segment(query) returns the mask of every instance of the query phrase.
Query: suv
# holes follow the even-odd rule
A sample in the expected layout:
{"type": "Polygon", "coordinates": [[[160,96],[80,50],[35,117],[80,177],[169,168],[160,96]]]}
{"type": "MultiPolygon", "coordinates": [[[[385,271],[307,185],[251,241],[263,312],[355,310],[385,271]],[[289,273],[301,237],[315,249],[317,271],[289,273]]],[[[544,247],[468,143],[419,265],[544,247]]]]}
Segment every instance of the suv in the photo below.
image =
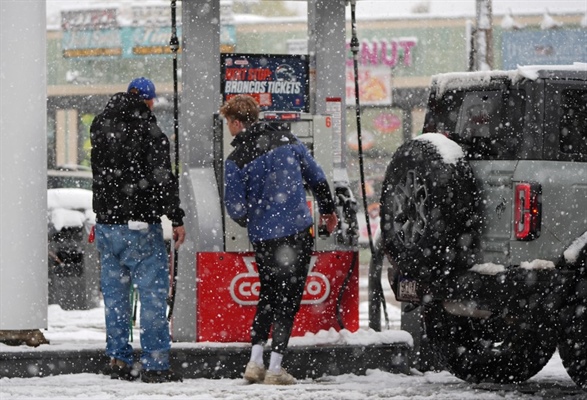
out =
{"type": "Polygon", "coordinates": [[[388,278],[398,301],[412,303],[411,309],[419,309],[423,328],[422,342],[434,353],[435,359],[427,368],[441,366],[467,382],[521,383],[539,372],[558,348],[566,371],[578,386],[587,390],[587,66],[577,63],[569,66],[520,67],[514,71],[499,71],[444,74],[433,76],[423,134],[403,144],[394,154],[387,169],[381,197],[381,245],[390,263],[388,278]]]}

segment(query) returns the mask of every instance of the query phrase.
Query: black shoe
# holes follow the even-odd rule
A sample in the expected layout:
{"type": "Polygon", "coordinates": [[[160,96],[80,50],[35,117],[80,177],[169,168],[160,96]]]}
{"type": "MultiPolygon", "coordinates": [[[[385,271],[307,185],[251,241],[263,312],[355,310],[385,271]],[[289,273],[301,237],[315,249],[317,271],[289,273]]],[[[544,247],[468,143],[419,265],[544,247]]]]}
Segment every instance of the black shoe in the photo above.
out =
{"type": "Polygon", "coordinates": [[[154,383],[177,382],[183,382],[183,377],[179,374],[170,369],[168,370],[159,371],[155,370],[144,370],[141,375],[141,380],[146,383],[154,383]]]}
{"type": "Polygon", "coordinates": [[[128,365],[122,361],[114,359],[109,365],[104,368],[103,373],[108,376],[108,370],[111,379],[117,379],[122,380],[133,381],[137,379],[140,374],[139,370],[128,365]]]}
{"type": "Polygon", "coordinates": [[[112,374],[113,370],[113,366],[111,363],[107,363],[101,371],[102,374],[108,376],[109,376],[112,374]]]}

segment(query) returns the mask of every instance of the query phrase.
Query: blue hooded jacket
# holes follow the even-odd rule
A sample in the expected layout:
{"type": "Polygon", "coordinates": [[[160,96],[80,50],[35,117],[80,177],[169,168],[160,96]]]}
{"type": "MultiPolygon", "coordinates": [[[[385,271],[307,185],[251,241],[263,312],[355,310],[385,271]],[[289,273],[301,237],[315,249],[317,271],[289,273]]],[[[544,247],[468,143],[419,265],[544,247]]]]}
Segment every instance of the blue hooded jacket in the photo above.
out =
{"type": "Polygon", "coordinates": [[[228,215],[240,225],[247,228],[250,242],[255,242],[285,237],[307,230],[313,224],[312,216],[306,201],[305,182],[313,193],[321,214],[329,214],[335,212],[335,207],[325,174],[305,146],[289,130],[281,130],[276,126],[264,123],[257,123],[237,135],[232,143],[235,148],[225,162],[225,193],[224,200],[228,215]]]}

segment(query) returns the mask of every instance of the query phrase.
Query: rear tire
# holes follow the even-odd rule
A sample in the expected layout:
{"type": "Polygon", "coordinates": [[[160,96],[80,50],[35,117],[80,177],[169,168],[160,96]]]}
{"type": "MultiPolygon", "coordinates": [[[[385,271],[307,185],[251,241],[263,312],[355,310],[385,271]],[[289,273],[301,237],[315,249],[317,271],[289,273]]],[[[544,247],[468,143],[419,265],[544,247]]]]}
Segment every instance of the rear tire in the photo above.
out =
{"type": "MultiPolygon", "coordinates": [[[[584,390],[587,390],[587,298],[582,301],[566,308],[563,312],[562,324],[563,328],[561,334],[562,338],[559,343],[559,352],[564,366],[568,374],[575,383],[584,390]]],[[[578,291],[580,286],[586,286],[584,282],[577,285],[578,291]]],[[[587,288],[583,287],[583,290],[587,290],[587,288]]]]}
{"type": "Polygon", "coordinates": [[[448,313],[440,302],[435,302],[424,306],[424,320],[427,337],[444,367],[457,377],[471,383],[489,382],[494,383],[517,383],[525,381],[539,372],[551,358],[556,348],[556,329],[545,324],[509,323],[502,318],[474,318],[458,316],[448,313]]]}

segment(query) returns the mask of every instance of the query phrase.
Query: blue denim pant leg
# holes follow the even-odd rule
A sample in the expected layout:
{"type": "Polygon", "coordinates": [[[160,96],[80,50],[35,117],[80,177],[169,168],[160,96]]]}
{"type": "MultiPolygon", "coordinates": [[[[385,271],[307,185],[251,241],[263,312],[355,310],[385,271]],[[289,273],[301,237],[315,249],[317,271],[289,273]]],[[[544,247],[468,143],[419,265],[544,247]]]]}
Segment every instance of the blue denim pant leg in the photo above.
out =
{"type": "Polygon", "coordinates": [[[166,249],[163,238],[162,228],[160,224],[149,225],[148,229],[142,231],[130,230],[127,225],[107,225],[97,224],[96,229],[96,240],[101,259],[101,285],[104,298],[107,336],[106,351],[107,355],[129,363],[133,362],[133,349],[128,342],[131,305],[129,298],[131,284],[137,288],[141,304],[140,315],[141,333],[140,337],[142,350],[141,361],[143,368],[150,370],[165,370],[169,368],[170,333],[166,314],[166,300],[169,287],[169,279],[166,249]]]}

